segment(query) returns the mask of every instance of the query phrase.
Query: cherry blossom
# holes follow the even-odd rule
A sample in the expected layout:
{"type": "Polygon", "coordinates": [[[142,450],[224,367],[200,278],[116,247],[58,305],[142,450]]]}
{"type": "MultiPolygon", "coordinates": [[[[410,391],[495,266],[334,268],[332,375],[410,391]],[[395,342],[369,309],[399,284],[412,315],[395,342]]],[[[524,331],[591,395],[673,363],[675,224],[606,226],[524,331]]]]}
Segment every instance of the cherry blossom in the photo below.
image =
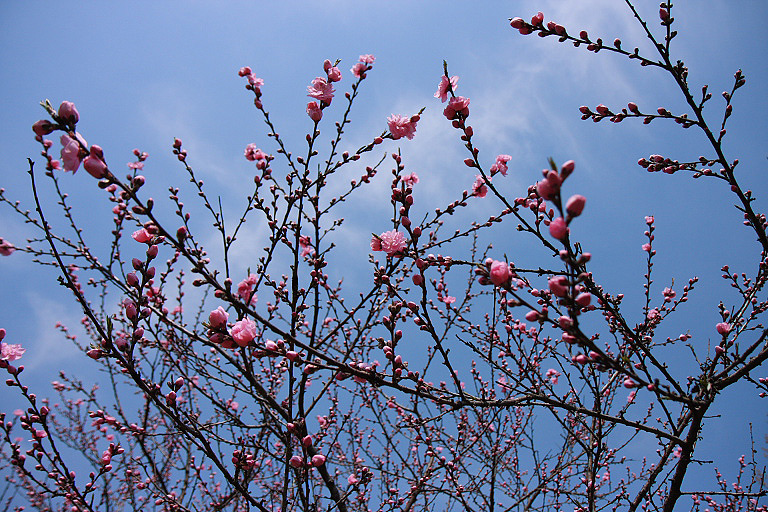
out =
{"type": "Polygon", "coordinates": [[[454,76],[449,79],[447,76],[443,75],[439,84],[436,92],[434,95],[435,98],[439,98],[443,102],[447,101],[449,93],[449,90],[455,92],[459,78],[458,76],[454,76]]]}
{"type": "Polygon", "coordinates": [[[250,342],[254,340],[258,333],[256,322],[246,317],[245,319],[235,322],[230,332],[230,334],[235,342],[241,347],[247,346],[250,342]]]}
{"type": "Polygon", "coordinates": [[[410,140],[414,137],[416,130],[416,123],[419,121],[418,116],[413,116],[409,118],[401,115],[392,114],[387,120],[388,126],[394,140],[396,140],[405,137],[410,140]]]}
{"type": "Polygon", "coordinates": [[[0,360],[11,362],[20,359],[26,350],[19,344],[11,344],[0,342],[0,360]]]}
{"type": "Polygon", "coordinates": [[[328,105],[331,104],[335,91],[332,84],[328,82],[324,78],[318,77],[312,80],[311,85],[307,87],[308,94],[307,95],[328,105]]]}
{"type": "Polygon", "coordinates": [[[395,230],[387,231],[378,236],[374,235],[371,241],[371,248],[375,251],[382,251],[386,252],[388,256],[392,256],[402,252],[407,246],[406,238],[403,234],[395,230]]]}

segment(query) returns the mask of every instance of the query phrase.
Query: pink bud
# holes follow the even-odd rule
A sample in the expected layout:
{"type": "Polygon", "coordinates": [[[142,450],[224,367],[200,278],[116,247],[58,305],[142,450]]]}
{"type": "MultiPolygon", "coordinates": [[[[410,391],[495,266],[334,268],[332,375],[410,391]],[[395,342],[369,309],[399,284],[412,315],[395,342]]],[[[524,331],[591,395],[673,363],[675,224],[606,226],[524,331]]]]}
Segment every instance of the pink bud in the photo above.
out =
{"type": "Polygon", "coordinates": [[[575,167],[575,163],[573,160],[569,160],[564,163],[561,168],[560,174],[561,174],[562,179],[565,179],[574,171],[575,167]]]}
{"type": "Polygon", "coordinates": [[[61,103],[58,112],[58,116],[64,121],[68,123],[75,124],[79,121],[79,114],[73,102],[65,101],[61,103]]]}
{"type": "Polygon", "coordinates": [[[579,306],[583,307],[587,307],[590,305],[591,301],[591,294],[589,293],[585,292],[580,294],[576,297],[575,301],[579,306]]]}
{"type": "Polygon", "coordinates": [[[85,169],[89,174],[95,178],[100,179],[105,177],[107,167],[105,163],[101,160],[93,155],[90,155],[83,160],[83,164],[85,169]]]}
{"type": "Polygon", "coordinates": [[[311,460],[312,466],[317,467],[321,466],[325,463],[326,459],[327,458],[323,455],[321,454],[317,454],[313,456],[311,460]]]}
{"type": "Polygon", "coordinates": [[[508,264],[504,262],[500,261],[492,261],[490,269],[490,278],[494,285],[499,286],[505,284],[508,280],[510,276],[510,272],[508,264]]]}
{"type": "Polygon", "coordinates": [[[302,457],[298,455],[293,455],[289,461],[290,466],[297,469],[302,467],[304,462],[302,457]]]}
{"type": "Polygon", "coordinates": [[[556,276],[549,279],[548,283],[550,291],[556,296],[561,298],[566,296],[568,292],[568,282],[566,276],[556,276]]]}
{"type": "Polygon", "coordinates": [[[36,135],[41,137],[48,134],[52,133],[53,129],[53,125],[50,121],[46,120],[40,120],[34,123],[32,128],[36,135]]]}
{"type": "Polygon", "coordinates": [[[533,310],[528,312],[525,316],[526,320],[531,321],[536,321],[539,319],[540,315],[537,311],[533,310]]]}
{"type": "Polygon", "coordinates": [[[566,208],[567,212],[571,217],[575,217],[579,216],[582,212],[584,208],[586,200],[584,196],[578,194],[573,196],[567,201],[566,208]]]}
{"type": "Polygon", "coordinates": [[[565,239],[569,232],[565,219],[561,217],[554,220],[550,223],[549,230],[552,237],[561,240],[565,239]]]}
{"type": "Polygon", "coordinates": [[[721,322],[716,325],[716,329],[718,333],[722,335],[726,335],[730,332],[731,328],[730,324],[725,322],[721,322]]]}
{"type": "Polygon", "coordinates": [[[217,309],[212,311],[209,315],[209,322],[212,328],[226,328],[227,323],[229,314],[223,309],[220,305],[217,309]]]}

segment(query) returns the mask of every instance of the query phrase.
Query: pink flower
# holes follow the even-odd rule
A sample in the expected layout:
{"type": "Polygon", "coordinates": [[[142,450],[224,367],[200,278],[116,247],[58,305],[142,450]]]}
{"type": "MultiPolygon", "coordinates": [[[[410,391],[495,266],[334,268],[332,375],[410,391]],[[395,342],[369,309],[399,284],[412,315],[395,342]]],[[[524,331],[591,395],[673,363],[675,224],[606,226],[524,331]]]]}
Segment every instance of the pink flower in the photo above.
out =
{"type": "Polygon", "coordinates": [[[415,184],[419,183],[419,178],[418,176],[415,172],[408,175],[402,177],[401,180],[405,185],[409,187],[413,187],[415,184]]]}
{"type": "Polygon", "coordinates": [[[416,129],[416,124],[418,120],[418,116],[414,116],[410,118],[404,116],[392,114],[387,120],[388,126],[394,140],[397,140],[403,137],[409,138],[409,140],[413,139],[416,129]]]}
{"type": "Polygon", "coordinates": [[[444,115],[447,119],[452,120],[456,118],[457,114],[461,114],[465,117],[468,117],[469,113],[469,109],[470,99],[459,96],[450,99],[444,110],[444,115]]]}
{"type": "Polygon", "coordinates": [[[642,250],[646,252],[650,252],[651,250],[651,245],[650,243],[646,243],[642,245],[642,250]]]}
{"type": "Polygon", "coordinates": [[[503,154],[497,156],[495,163],[491,166],[490,170],[492,176],[499,172],[504,176],[506,176],[508,171],[507,162],[513,158],[509,155],[503,154]]]}
{"type": "Polygon", "coordinates": [[[313,121],[318,122],[322,119],[323,113],[318,103],[312,101],[307,104],[306,111],[308,115],[313,121]]]}
{"type": "Polygon", "coordinates": [[[299,243],[301,250],[301,256],[304,257],[313,253],[314,253],[314,249],[312,247],[312,242],[310,236],[299,236],[299,243]]]}
{"type": "Polygon", "coordinates": [[[449,79],[446,75],[441,77],[441,81],[438,85],[437,91],[434,95],[435,98],[439,98],[443,102],[447,101],[448,95],[449,90],[455,92],[459,76],[454,76],[449,79]]]}
{"type": "Polygon", "coordinates": [[[359,62],[352,67],[350,71],[351,71],[353,75],[357,78],[365,78],[365,72],[368,68],[366,64],[359,62]]]}
{"type": "Polygon", "coordinates": [[[7,241],[0,238],[0,255],[5,256],[9,256],[16,250],[13,244],[7,241]]]}
{"type": "Polygon", "coordinates": [[[252,70],[250,67],[246,66],[239,69],[238,75],[241,77],[244,77],[252,74],[252,70]]]}
{"type": "Polygon", "coordinates": [[[383,233],[378,236],[374,235],[371,241],[371,248],[375,251],[382,251],[386,252],[388,256],[392,256],[405,250],[407,244],[405,236],[401,233],[395,230],[391,230],[383,233]]]}
{"type": "Polygon", "coordinates": [[[79,167],[81,159],[79,141],[70,137],[66,134],[62,135],[60,140],[62,145],[61,157],[65,171],[76,172],[79,167]]]}
{"type": "Polygon", "coordinates": [[[247,78],[250,86],[256,93],[260,93],[260,87],[264,85],[264,80],[261,78],[259,78],[254,75],[250,74],[247,78]]]}
{"type": "Polygon", "coordinates": [[[132,234],[132,238],[136,241],[140,243],[149,243],[152,239],[152,234],[143,227],[132,234]]]}
{"type": "Polygon", "coordinates": [[[549,228],[551,236],[559,240],[565,239],[568,234],[569,230],[565,221],[561,216],[551,222],[549,228]]]}
{"type": "Polygon", "coordinates": [[[486,185],[486,181],[482,175],[477,175],[474,183],[472,189],[475,196],[483,198],[487,195],[488,190],[486,185]]]}
{"type": "Polygon", "coordinates": [[[21,356],[27,351],[19,344],[12,344],[4,343],[0,342],[0,360],[11,362],[21,358],[21,356]]]}
{"type": "Polygon", "coordinates": [[[730,332],[731,328],[730,324],[725,322],[721,322],[716,325],[716,329],[718,333],[722,335],[726,335],[730,332]]]}
{"type": "Polygon", "coordinates": [[[247,346],[258,334],[256,325],[254,321],[248,318],[236,322],[232,328],[230,334],[236,343],[241,347],[247,346]]]}
{"type": "Polygon", "coordinates": [[[212,328],[225,328],[228,320],[229,315],[220,305],[217,309],[212,311],[209,315],[209,323],[212,328]]]}
{"type": "Polygon", "coordinates": [[[328,83],[324,78],[317,77],[312,81],[311,85],[307,88],[309,96],[315,99],[330,105],[335,91],[331,83],[328,83]]]}
{"type": "Polygon", "coordinates": [[[332,66],[334,67],[330,67],[327,71],[328,79],[329,82],[337,82],[342,80],[342,76],[341,72],[338,67],[332,66]]]}
{"type": "Polygon", "coordinates": [[[363,54],[365,55],[360,55],[359,58],[360,62],[367,64],[373,64],[375,60],[375,59],[374,55],[368,54],[363,54]]]}
{"type": "Polygon", "coordinates": [[[263,160],[266,158],[266,154],[259,149],[257,147],[255,143],[251,143],[246,146],[244,153],[245,158],[250,161],[263,160]]]}
{"type": "Polygon", "coordinates": [[[575,217],[579,216],[582,212],[584,208],[586,200],[584,196],[578,194],[573,196],[567,201],[566,208],[567,212],[571,217],[575,217]]]}
{"type": "Polygon", "coordinates": [[[558,382],[558,377],[560,376],[560,372],[552,368],[549,368],[546,373],[546,378],[550,380],[552,384],[557,384],[558,382]]]}
{"type": "Polygon", "coordinates": [[[250,298],[251,304],[255,304],[257,300],[257,296],[253,295],[253,288],[256,284],[259,278],[254,274],[248,274],[250,275],[238,284],[238,289],[237,293],[240,298],[247,300],[250,298]]]}
{"type": "Polygon", "coordinates": [[[492,283],[497,286],[500,286],[504,284],[509,280],[510,274],[510,270],[508,265],[506,262],[494,260],[491,264],[490,269],[490,278],[492,283]]]}
{"type": "Polygon", "coordinates": [[[65,101],[61,103],[58,112],[58,117],[62,119],[65,122],[71,124],[76,124],[79,120],[79,114],[73,102],[65,101]]]}
{"type": "Polygon", "coordinates": [[[646,224],[649,225],[653,224],[655,219],[654,220],[654,216],[646,216],[645,219],[646,224]]]}

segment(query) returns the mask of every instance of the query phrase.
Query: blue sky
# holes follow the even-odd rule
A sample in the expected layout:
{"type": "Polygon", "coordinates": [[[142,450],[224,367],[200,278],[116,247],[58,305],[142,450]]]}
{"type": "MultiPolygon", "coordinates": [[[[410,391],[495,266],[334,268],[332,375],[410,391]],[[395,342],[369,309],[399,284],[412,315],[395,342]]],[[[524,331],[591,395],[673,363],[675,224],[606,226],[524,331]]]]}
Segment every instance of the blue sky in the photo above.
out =
{"type": "MultiPolygon", "coordinates": [[[[679,329],[690,329],[704,344],[717,320],[716,301],[736,299],[719,280],[719,268],[727,262],[734,270],[752,272],[757,247],[719,182],[648,174],[634,164],[638,158],[658,153],[682,160],[695,159],[706,148],[702,134],[667,123],[592,123],[579,120],[578,106],[604,104],[619,109],[634,100],[644,112],[663,106],[676,113],[684,108],[670,78],[610,54],[594,54],[533,36],[521,37],[506,21],[513,16],[528,18],[538,10],[575,33],[582,28],[608,41],[617,37],[648,52],[648,45],[622,3],[614,0],[482,2],[472,9],[467,2],[330,0],[269,2],[4,2],[0,8],[0,81],[5,98],[0,124],[0,187],[32,209],[25,160],[40,153],[29,126],[43,115],[39,100],[74,101],[82,115],[79,128],[89,143],[102,145],[111,167],[131,160],[133,147],[150,153],[146,171],[160,192],[181,175],[169,148],[175,136],[183,139],[197,171],[220,194],[232,193],[248,166],[242,155],[244,145],[254,141],[273,151],[237,70],[247,64],[265,80],[263,100],[285,138],[298,146],[310,124],[304,112],[307,84],[322,73],[323,59],[340,59],[345,78],[338,88],[349,87],[349,70],[360,54],[373,53],[377,60],[363,89],[347,139],[350,148],[356,148],[384,129],[389,114],[411,114],[427,106],[414,140],[400,144],[408,169],[419,173],[424,197],[448,198],[471,186],[474,176],[461,162],[467,156],[433,95],[446,59],[451,74],[460,75],[459,93],[471,98],[471,120],[481,154],[488,166],[499,152],[514,156],[503,189],[514,197],[538,179],[549,155],[559,162],[574,158],[578,168],[567,184],[569,192],[587,195],[587,208],[572,230],[595,256],[595,270],[608,290],[639,295],[642,291],[644,215],[656,215],[657,293],[674,278],[679,285],[696,274],[702,281],[686,311],[678,317],[679,329]]],[[[721,115],[719,92],[730,88],[736,68],[744,71],[748,83],[736,96],[725,149],[730,158],[740,158],[740,179],[757,193],[757,210],[766,211],[764,198],[768,108],[765,98],[768,3],[761,1],[710,1],[675,4],[678,31],[673,50],[689,67],[694,91],[707,82],[715,96],[710,105],[711,120],[721,115]]],[[[6,341],[27,345],[26,363],[32,378],[48,381],[57,366],[77,364],[78,359],[52,326],[56,319],[75,327],[81,315],[65,292],[53,286],[54,272],[32,265],[28,257],[18,254],[0,261],[3,294],[0,323],[10,333],[6,341]]],[[[371,231],[382,232],[387,224],[386,180],[380,180],[381,201],[353,205],[379,221],[351,223],[345,234],[349,246],[364,256],[371,231]]],[[[743,449],[744,420],[713,425],[711,438],[721,443],[732,465],[743,449]]],[[[0,236],[22,246],[30,230],[7,208],[0,208],[0,236]]],[[[92,180],[82,171],[66,180],[83,217],[87,216],[92,180]]],[[[759,432],[766,432],[766,403],[742,397],[759,432]]],[[[502,247],[511,260],[531,265],[535,259],[522,241],[502,247]]],[[[490,205],[477,203],[479,216],[492,212],[490,205]]],[[[654,4],[644,11],[657,28],[654,4]]],[[[722,412],[741,416],[743,411],[730,406],[722,412]]]]}

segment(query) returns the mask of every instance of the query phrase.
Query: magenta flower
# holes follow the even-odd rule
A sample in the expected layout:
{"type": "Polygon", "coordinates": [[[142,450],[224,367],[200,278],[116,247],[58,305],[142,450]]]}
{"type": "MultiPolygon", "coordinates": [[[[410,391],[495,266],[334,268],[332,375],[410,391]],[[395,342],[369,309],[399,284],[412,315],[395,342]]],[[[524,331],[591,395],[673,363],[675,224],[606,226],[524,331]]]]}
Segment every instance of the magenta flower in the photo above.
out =
{"type": "Polygon", "coordinates": [[[378,236],[374,235],[371,241],[371,248],[375,251],[383,251],[387,253],[387,256],[392,256],[404,251],[407,246],[406,238],[403,234],[395,230],[391,230],[383,233],[378,236]]]}
{"type": "Polygon", "coordinates": [[[393,139],[397,140],[403,137],[409,138],[409,140],[413,139],[416,129],[416,124],[418,120],[418,116],[414,116],[410,118],[403,116],[394,114],[387,118],[388,127],[393,139]]]}
{"type": "Polygon", "coordinates": [[[62,119],[65,123],[76,124],[79,120],[79,114],[73,102],[65,101],[61,103],[58,112],[58,117],[62,119]]]}
{"type": "Polygon", "coordinates": [[[335,91],[331,83],[328,83],[325,78],[317,77],[312,81],[311,85],[307,87],[308,92],[308,96],[330,105],[335,91]]]}
{"type": "Polygon", "coordinates": [[[21,356],[27,351],[19,344],[12,344],[4,343],[0,342],[0,360],[11,362],[21,358],[21,356]]]}
{"type": "Polygon", "coordinates": [[[510,276],[510,271],[509,267],[507,263],[502,261],[495,261],[495,260],[491,263],[490,270],[490,278],[492,283],[497,286],[501,286],[507,282],[510,276]]]}
{"type": "Polygon", "coordinates": [[[16,250],[14,245],[0,237],[0,255],[5,256],[9,256],[16,250]]]}
{"type": "Polygon", "coordinates": [[[313,121],[318,122],[322,119],[323,113],[318,103],[312,101],[307,104],[306,111],[308,115],[313,121]]]}
{"type": "Polygon", "coordinates": [[[439,98],[443,102],[447,101],[448,97],[449,90],[455,92],[459,76],[454,76],[449,79],[446,75],[441,77],[441,81],[438,85],[437,91],[434,95],[435,98],[439,98]]]}
{"type": "Polygon", "coordinates": [[[230,332],[230,334],[234,340],[240,347],[244,347],[254,340],[258,333],[256,324],[253,320],[246,318],[235,323],[230,332]]]}

